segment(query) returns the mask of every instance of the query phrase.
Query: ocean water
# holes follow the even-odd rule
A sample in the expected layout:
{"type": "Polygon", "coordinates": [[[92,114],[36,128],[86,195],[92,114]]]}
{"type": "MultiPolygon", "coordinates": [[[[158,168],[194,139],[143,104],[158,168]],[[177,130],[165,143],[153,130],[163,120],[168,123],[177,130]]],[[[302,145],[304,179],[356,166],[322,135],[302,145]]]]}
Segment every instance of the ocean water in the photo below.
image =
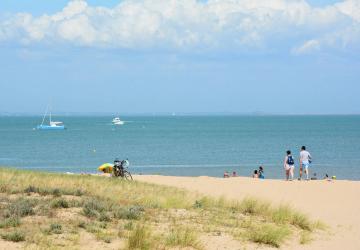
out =
{"type": "MultiPolygon", "coordinates": [[[[249,176],[260,164],[264,166],[266,178],[284,178],[283,163],[286,149],[292,150],[297,162],[300,146],[306,145],[313,157],[312,172],[316,172],[319,178],[326,174],[336,175],[338,179],[349,179],[360,180],[360,116],[168,116],[138,116],[120,117],[126,121],[125,125],[116,127],[111,124],[112,117],[106,116],[102,117],[68,116],[55,118],[64,122],[67,127],[66,131],[39,131],[32,129],[41,122],[41,117],[0,117],[0,166],[15,167],[25,169],[62,172],[96,172],[97,167],[103,163],[113,161],[115,157],[128,158],[131,164],[130,171],[135,173],[192,176],[206,175],[211,176],[221,176],[225,170],[234,171],[243,176],[249,176]]],[[[298,163],[294,172],[298,173],[298,163]]]]}

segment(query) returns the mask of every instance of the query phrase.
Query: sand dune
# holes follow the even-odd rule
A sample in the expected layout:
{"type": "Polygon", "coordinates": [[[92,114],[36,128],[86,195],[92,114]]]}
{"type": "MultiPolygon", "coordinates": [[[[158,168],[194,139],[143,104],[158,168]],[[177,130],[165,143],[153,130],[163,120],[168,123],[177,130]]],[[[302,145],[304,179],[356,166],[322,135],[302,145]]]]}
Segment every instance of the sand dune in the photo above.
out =
{"type": "Polygon", "coordinates": [[[338,180],[329,182],[324,180],[312,181],[296,181],[288,182],[280,180],[262,180],[242,177],[238,177],[226,179],[209,177],[186,177],[143,175],[137,175],[136,180],[183,188],[189,190],[212,196],[224,196],[230,199],[241,199],[248,196],[261,198],[272,202],[276,204],[282,203],[289,204],[295,208],[308,214],[314,219],[319,219],[330,226],[330,233],[325,233],[318,236],[316,240],[309,245],[301,246],[291,246],[291,249],[355,249],[360,249],[360,200],[358,197],[360,189],[360,182],[352,181],[338,180]]]}

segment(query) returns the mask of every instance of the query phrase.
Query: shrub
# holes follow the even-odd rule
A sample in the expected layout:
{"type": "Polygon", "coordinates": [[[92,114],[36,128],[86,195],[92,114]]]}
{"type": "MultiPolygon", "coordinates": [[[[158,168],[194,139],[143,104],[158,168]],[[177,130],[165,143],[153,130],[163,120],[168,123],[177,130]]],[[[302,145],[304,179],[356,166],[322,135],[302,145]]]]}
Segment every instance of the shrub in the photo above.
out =
{"type": "Polygon", "coordinates": [[[50,206],[53,208],[69,208],[69,205],[68,201],[62,198],[57,199],[53,200],[52,199],[50,206]]]}
{"type": "Polygon", "coordinates": [[[131,231],[133,228],[133,222],[131,221],[129,222],[124,225],[124,229],[127,230],[131,231]]]}
{"type": "Polygon", "coordinates": [[[84,203],[82,200],[78,200],[73,199],[69,200],[67,202],[70,208],[71,207],[81,207],[85,204],[84,203]]]}
{"type": "Polygon", "coordinates": [[[79,221],[77,225],[79,227],[85,229],[86,227],[86,222],[84,221],[79,221]]]}
{"type": "Polygon", "coordinates": [[[4,221],[0,222],[0,228],[16,227],[20,225],[20,219],[17,217],[8,217],[10,218],[6,218],[4,221]]]}
{"type": "Polygon", "coordinates": [[[75,189],[74,195],[77,196],[81,196],[85,194],[85,193],[86,192],[81,189],[77,189],[76,191],[75,189]]]}
{"type": "Polygon", "coordinates": [[[35,193],[39,192],[39,189],[36,187],[30,185],[29,187],[28,185],[27,189],[26,187],[24,191],[26,193],[35,193]]]}
{"type": "Polygon", "coordinates": [[[59,188],[38,188],[38,191],[37,192],[41,195],[52,195],[56,197],[60,197],[64,192],[59,188]]]}
{"type": "Polygon", "coordinates": [[[105,205],[102,201],[93,198],[86,201],[83,206],[83,212],[85,216],[90,217],[95,217],[99,216],[100,213],[105,211],[106,209],[105,205]]]}
{"type": "Polygon", "coordinates": [[[2,237],[4,240],[16,242],[25,241],[25,234],[22,232],[17,231],[8,233],[2,235],[2,237]]]}
{"type": "Polygon", "coordinates": [[[14,201],[14,202],[8,205],[5,211],[5,217],[14,217],[12,216],[18,217],[22,217],[35,214],[34,213],[33,206],[36,204],[35,200],[21,198],[14,201]]]}
{"type": "Polygon", "coordinates": [[[60,197],[62,195],[62,191],[58,188],[54,188],[51,192],[52,195],[56,197],[60,197]]]}
{"type": "Polygon", "coordinates": [[[97,225],[99,225],[99,227],[104,229],[107,228],[107,223],[105,222],[101,222],[97,225]]]}
{"type": "Polygon", "coordinates": [[[87,223],[85,228],[87,232],[92,233],[96,233],[100,232],[101,229],[99,228],[97,224],[91,223],[88,224],[87,223]]]}
{"type": "Polygon", "coordinates": [[[8,187],[10,186],[4,183],[3,183],[1,184],[0,185],[0,193],[5,193],[9,192],[10,188],[8,187]]]}
{"type": "Polygon", "coordinates": [[[49,228],[50,233],[59,234],[63,233],[62,232],[62,225],[57,223],[54,223],[50,225],[50,230],[49,228]]]}
{"type": "Polygon", "coordinates": [[[99,213],[95,210],[91,209],[87,207],[84,207],[83,209],[83,213],[85,216],[90,218],[97,217],[99,213]]]}
{"type": "Polygon", "coordinates": [[[105,242],[106,243],[111,243],[112,240],[114,236],[110,233],[103,230],[96,233],[96,238],[99,240],[101,240],[105,242]]]}
{"type": "Polygon", "coordinates": [[[115,211],[114,213],[114,217],[119,219],[136,220],[140,219],[141,216],[144,209],[142,206],[132,206],[125,208],[121,208],[115,211]]]}
{"type": "Polygon", "coordinates": [[[101,213],[100,214],[98,219],[100,220],[98,221],[107,222],[111,221],[111,219],[109,215],[107,213],[103,212],[101,213]]]}
{"type": "Polygon", "coordinates": [[[203,206],[203,204],[201,200],[196,200],[194,204],[193,203],[193,208],[202,208],[203,206]]]}

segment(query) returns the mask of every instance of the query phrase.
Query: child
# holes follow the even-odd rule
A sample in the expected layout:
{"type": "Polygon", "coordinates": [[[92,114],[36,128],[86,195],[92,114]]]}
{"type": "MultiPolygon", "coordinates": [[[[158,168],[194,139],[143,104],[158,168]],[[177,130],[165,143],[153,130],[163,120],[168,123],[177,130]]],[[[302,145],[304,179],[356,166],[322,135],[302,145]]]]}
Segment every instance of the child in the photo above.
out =
{"type": "Polygon", "coordinates": [[[258,171],[259,170],[254,170],[253,178],[259,178],[258,171]]]}

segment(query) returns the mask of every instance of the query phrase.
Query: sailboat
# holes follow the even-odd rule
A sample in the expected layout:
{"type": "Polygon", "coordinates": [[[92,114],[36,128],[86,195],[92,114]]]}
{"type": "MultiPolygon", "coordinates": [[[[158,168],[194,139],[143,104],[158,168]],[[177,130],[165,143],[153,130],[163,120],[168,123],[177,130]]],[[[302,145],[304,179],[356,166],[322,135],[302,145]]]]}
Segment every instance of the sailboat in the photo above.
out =
{"type": "Polygon", "coordinates": [[[42,123],[39,125],[37,127],[38,130],[64,130],[65,128],[63,122],[57,121],[52,121],[52,119],[51,110],[49,113],[49,125],[44,124],[45,120],[48,111],[48,107],[43,117],[42,123]]]}

